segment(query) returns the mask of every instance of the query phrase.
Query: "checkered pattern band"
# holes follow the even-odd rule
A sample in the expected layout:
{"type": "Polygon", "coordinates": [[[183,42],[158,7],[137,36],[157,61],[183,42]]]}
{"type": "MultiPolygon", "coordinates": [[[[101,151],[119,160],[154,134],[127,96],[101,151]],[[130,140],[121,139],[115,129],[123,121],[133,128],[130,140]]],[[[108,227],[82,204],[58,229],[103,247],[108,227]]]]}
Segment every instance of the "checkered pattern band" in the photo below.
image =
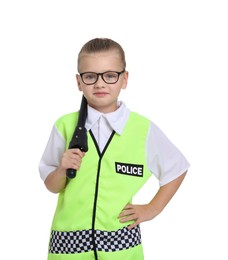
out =
{"type": "MultiPolygon", "coordinates": [[[[49,253],[62,254],[71,254],[87,252],[93,250],[94,250],[93,237],[93,230],[83,230],[81,231],[74,231],[66,232],[56,231],[52,231],[51,236],[50,242],[49,253]]],[[[107,231],[95,230],[94,234],[96,249],[97,251],[112,252],[121,250],[131,248],[140,244],[141,244],[141,235],[139,226],[138,226],[130,230],[126,227],[123,228],[116,231],[107,231]]]]}

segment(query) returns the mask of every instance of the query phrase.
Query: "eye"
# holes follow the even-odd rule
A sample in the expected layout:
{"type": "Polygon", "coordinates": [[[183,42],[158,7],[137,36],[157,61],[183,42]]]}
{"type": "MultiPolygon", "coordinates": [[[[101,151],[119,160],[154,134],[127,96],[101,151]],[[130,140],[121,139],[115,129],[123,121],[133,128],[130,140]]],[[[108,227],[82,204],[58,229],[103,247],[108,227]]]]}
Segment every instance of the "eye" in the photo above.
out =
{"type": "Polygon", "coordinates": [[[96,79],[96,74],[92,73],[85,73],[83,76],[84,79],[87,80],[92,80],[96,79]]]}
{"type": "Polygon", "coordinates": [[[118,76],[118,74],[114,72],[108,72],[104,74],[105,79],[110,80],[115,80],[118,76]]]}

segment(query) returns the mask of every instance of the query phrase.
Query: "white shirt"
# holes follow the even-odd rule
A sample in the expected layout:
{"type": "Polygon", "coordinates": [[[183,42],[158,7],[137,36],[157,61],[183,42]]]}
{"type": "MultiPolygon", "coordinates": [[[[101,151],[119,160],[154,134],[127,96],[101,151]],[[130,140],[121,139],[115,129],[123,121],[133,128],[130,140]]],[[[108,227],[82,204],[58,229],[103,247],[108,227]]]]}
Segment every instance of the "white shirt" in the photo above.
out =
{"type": "MultiPolygon", "coordinates": [[[[160,187],[170,182],[178,177],[182,174],[189,168],[189,164],[185,157],[176,147],[152,121],[151,123],[146,142],[146,146],[147,164],[152,174],[156,176],[159,181],[160,187]]],[[[90,130],[92,131],[101,152],[105,146],[113,130],[118,134],[121,135],[130,114],[130,111],[123,102],[118,102],[119,106],[117,110],[111,113],[104,114],[94,109],[88,105],[88,113],[85,126],[88,132],[90,130]]],[[[54,126],[39,165],[40,175],[43,180],[45,180],[49,174],[59,166],[62,155],[65,150],[65,140],[54,124],[54,126]]]]}

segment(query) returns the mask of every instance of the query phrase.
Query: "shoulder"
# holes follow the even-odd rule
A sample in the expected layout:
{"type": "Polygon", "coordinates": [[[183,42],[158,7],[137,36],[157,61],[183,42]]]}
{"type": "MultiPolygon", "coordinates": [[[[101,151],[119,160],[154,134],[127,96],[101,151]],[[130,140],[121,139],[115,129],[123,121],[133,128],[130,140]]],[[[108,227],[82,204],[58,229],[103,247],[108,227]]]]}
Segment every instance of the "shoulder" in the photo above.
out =
{"type": "Polygon", "coordinates": [[[132,111],[130,111],[128,119],[125,126],[125,132],[130,133],[128,132],[135,133],[138,135],[139,135],[139,133],[144,136],[148,134],[150,127],[151,123],[149,119],[142,115],[136,112],[132,111]]]}
{"type": "Polygon", "coordinates": [[[60,117],[56,120],[55,124],[57,127],[57,128],[61,126],[62,125],[69,124],[73,124],[71,123],[75,124],[77,122],[79,114],[79,112],[70,112],[72,113],[65,114],[60,117]]]}
{"type": "Polygon", "coordinates": [[[149,124],[151,124],[151,120],[146,117],[145,116],[133,111],[130,111],[130,115],[129,119],[134,121],[139,124],[140,122],[140,124],[143,123],[151,125],[149,124]]]}
{"type": "Polygon", "coordinates": [[[130,109],[130,113],[133,117],[138,118],[140,118],[144,120],[149,120],[147,117],[135,111],[131,111],[130,109]]]}
{"type": "Polygon", "coordinates": [[[66,139],[71,137],[75,128],[77,124],[79,113],[80,112],[73,112],[64,115],[58,118],[55,123],[55,126],[59,133],[66,139]]]}

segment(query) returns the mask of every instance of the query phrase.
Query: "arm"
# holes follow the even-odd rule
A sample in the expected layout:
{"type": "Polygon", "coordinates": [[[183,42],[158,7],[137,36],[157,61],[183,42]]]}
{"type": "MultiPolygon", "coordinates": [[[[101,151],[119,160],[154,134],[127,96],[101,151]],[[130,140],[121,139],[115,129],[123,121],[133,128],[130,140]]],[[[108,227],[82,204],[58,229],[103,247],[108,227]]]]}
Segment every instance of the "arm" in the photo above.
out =
{"type": "Polygon", "coordinates": [[[65,151],[62,157],[61,161],[60,166],[55,169],[57,170],[55,170],[49,174],[44,182],[48,190],[54,193],[58,193],[64,189],[66,185],[66,179],[67,181],[66,174],[66,170],[70,168],[77,170],[79,170],[81,163],[83,157],[85,153],[81,151],[79,150],[81,149],[70,149],[65,151]]]}
{"type": "Polygon", "coordinates": [[[57,169],[49,174],[44,183],[45,183],[47,189],[52,192],[54,193],[58,193],[65,188],[66,184],[66,174],[63,168],[58,167],[57,169]]]}
{"type": "Polygon", "coordinates": [[[143,205],[134,205],[130,204],[126,205],[122,212],[119,214],[120,222],[124,223],[125,222],[134,220],[135,222],[127,228],[131,229],[133,228],[142,222],[151,220],[161,213],[162,211],[172,198],[180,186],[182,182],[186,175],[187,171],[174,180],[165,185],[160,187],[158,191],[151,201],[147,204],[143,205]]]}

